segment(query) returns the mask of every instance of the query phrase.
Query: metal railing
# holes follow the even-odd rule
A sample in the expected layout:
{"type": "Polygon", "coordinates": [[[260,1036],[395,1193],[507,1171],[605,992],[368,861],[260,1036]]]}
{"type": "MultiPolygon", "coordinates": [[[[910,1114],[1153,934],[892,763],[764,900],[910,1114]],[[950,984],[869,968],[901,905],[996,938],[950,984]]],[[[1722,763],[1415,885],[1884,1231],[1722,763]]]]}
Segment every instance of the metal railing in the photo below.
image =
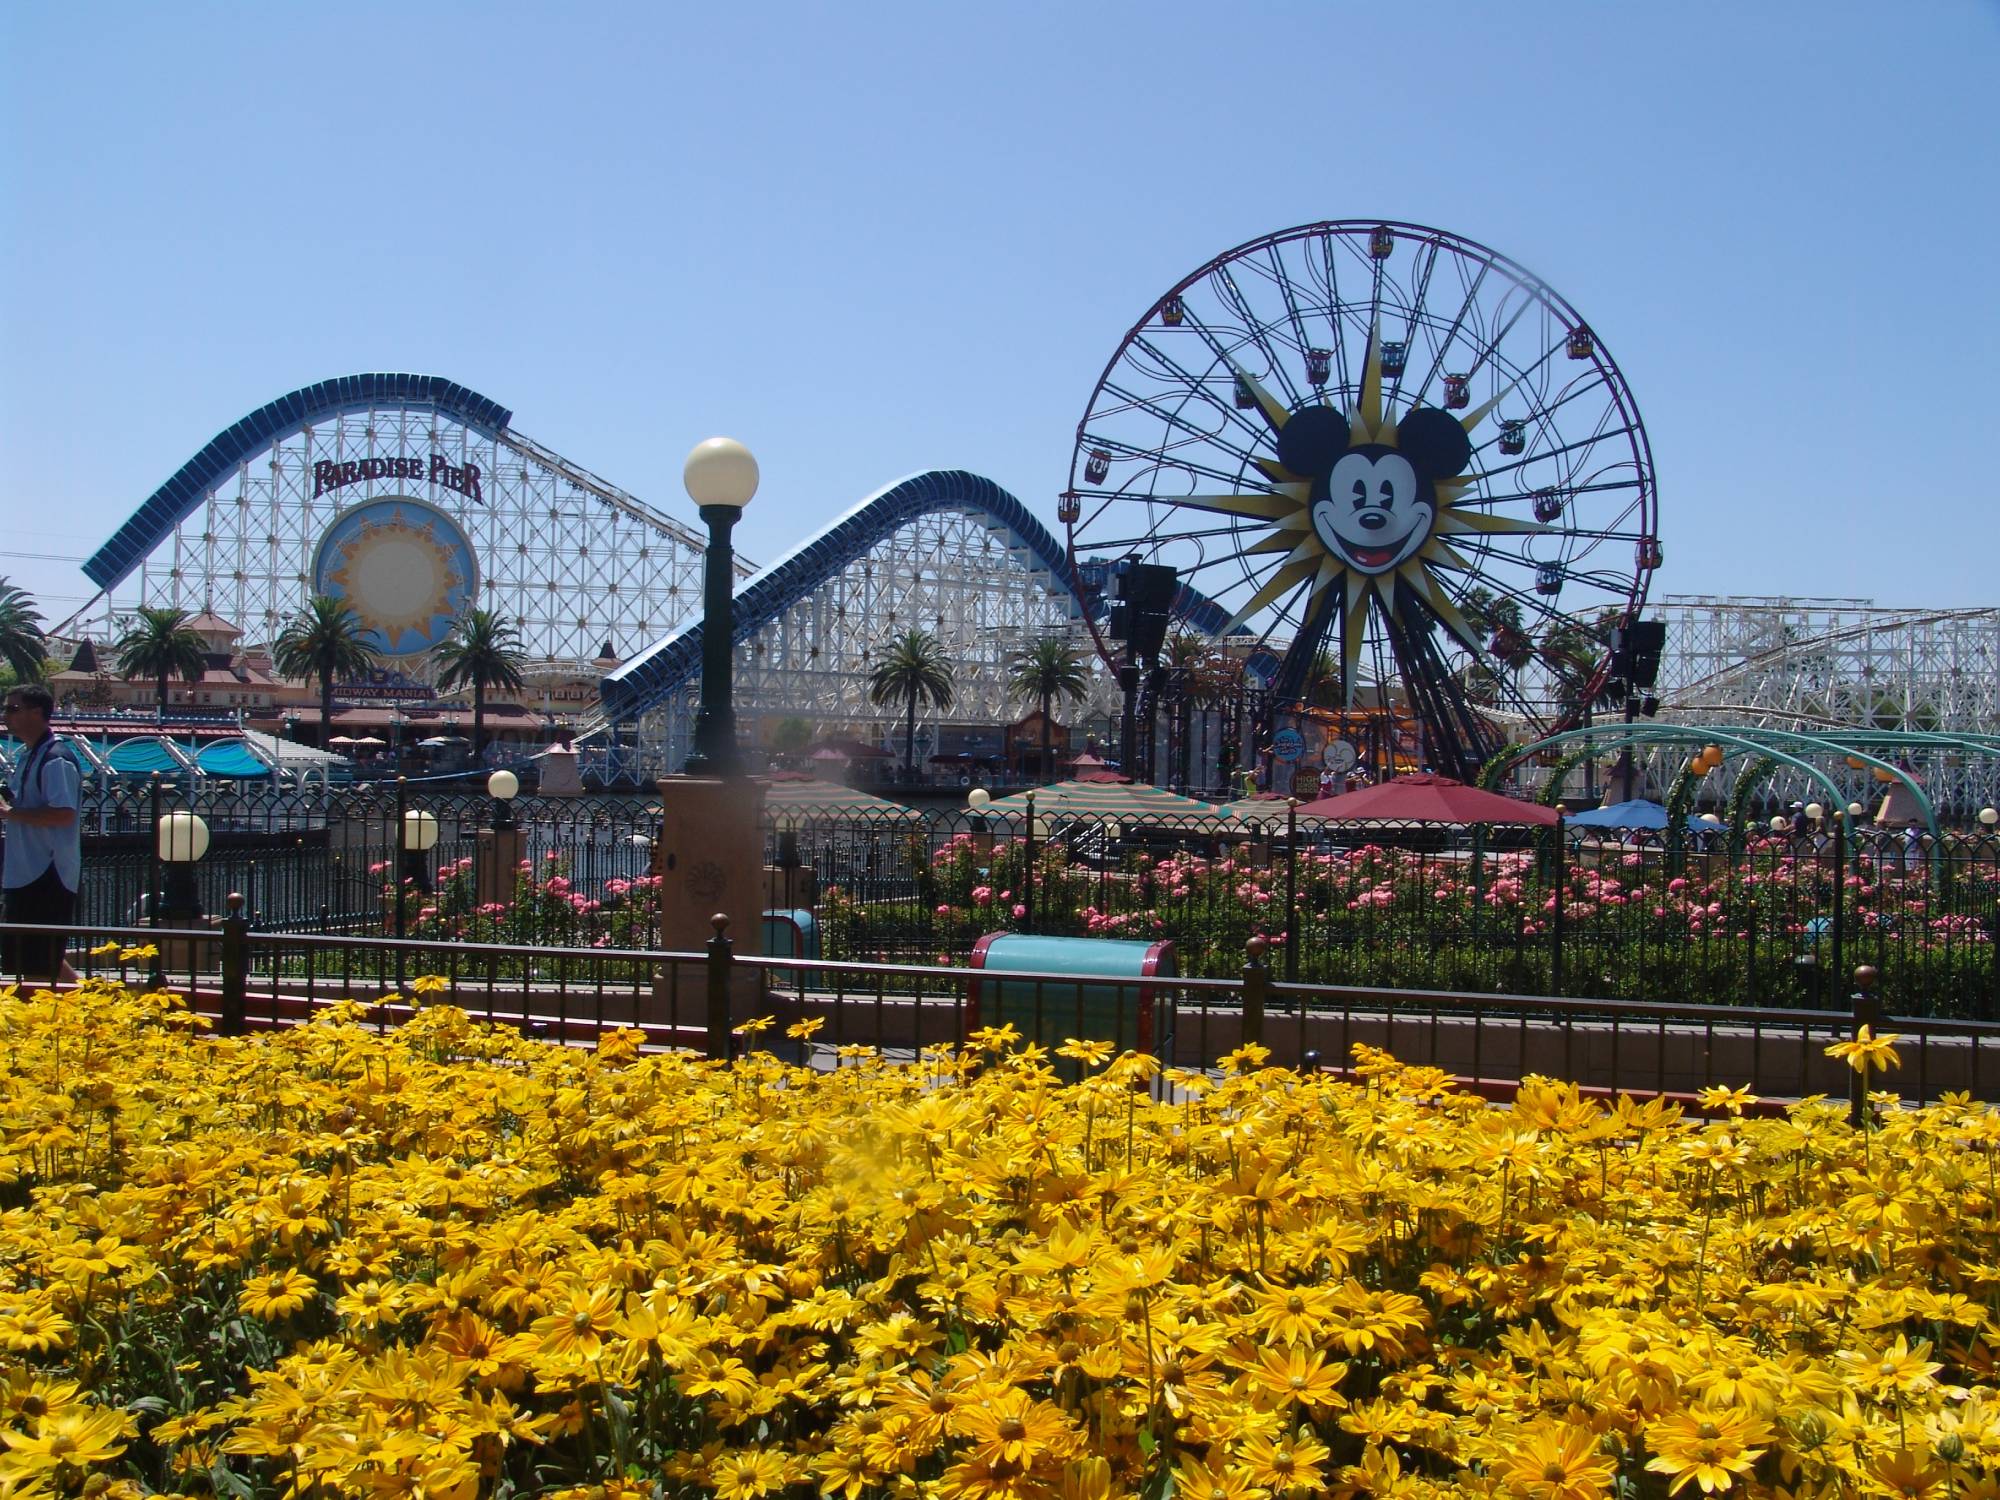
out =
{"type": "Polygon", "coordinates": [[[788,1052],[798,1060],[838,1067],[844,1048],[863,1046],[915,1059],[927,1048],[976,1041],[979,1026],[1004,1024],[1054,1050],[1070,1037],[1128,1046],[1140,1034],[1167,1069],[1202,1070],[1249,1042],[1268,1049],[1270,1062],[1294,1067],[1348,1066],[1357,1043],[1443,1070],[1463,1084],[1503,1095],[1534,1073],[1602,1090],[1693,1098],[1702,1088],[1746,1086],[1769,1099],[1845,1093],[1861,1109],[1861,1082],[1825,1051],[1866,1025],[1900,1035],[1905,1067],[1882,1081],[1919,1104],[1953,1091],[2000,1101],[2000,1024],[1883,1015],[1872,968],[1860,967],[1845,1007],[1800,1010],[1286,983],[1272,975],[1268,942],[1254,939],[1232,978],[1112,976],[1050,972],[999,975],[964,968],[740,955],[721,917],[704,952],[614,951],[255,931],[235,895],[220,925],[198,929],[74,928],[66,936],[83,971],[183,993],[226,1034],[307,1022],[346,1002],[349,1015],[386,1028],[436,1003],[558,1043],[588,1043],[615,1029],[635,1030],[649,1046],[686,1048],[724,1059],[743,1045],[788,1052]],[[771,1027],[747,1043],[742,1028],[763,1016],[771,1027]]]}
{"type": "MultiPolygon", "coordinates": [[[[1705,832],[1674,848],[1654,836],[1617,839],[1540,830],[1298,824],[1279,803],[1261,828],[1239,822],[1047,817],[1047,827],[955,808],[912,817],[801,813],[767,831],[768,906],[809,910],[830,961],[963,962],[975,938],[994,930],[1174,941],[1184,974],[1232,976],[1251,937],[1266,937],[1283,980],[1330,985],[1815,1009],[1837,1003],[1847,971],[1860,962],[1878,969],[1884,1001],[1903,1014],[2000,1020],[2000,839],[1981,833],[1913,844],[1903,835],[1846,839],[1705,832]]],[[[651,862],[660,808],[651,796],[516,799],[508,868],[479,867],[496,808],[479,793],[394,783],[313,793],[143,788],[88,810],[79,921],[106,926],[219,919],[227,893],[240,892],[257,931],[448,938],[456,942],[648,950],[660,942],[651,862]],[[206,858],[177,872],[160,863],[152,832],[163,809],[199,810],[213,834],[206,858]],[[416,808],[436,818],[436,846],[416,854],[399,848],[404,813],[416,808]]]]}

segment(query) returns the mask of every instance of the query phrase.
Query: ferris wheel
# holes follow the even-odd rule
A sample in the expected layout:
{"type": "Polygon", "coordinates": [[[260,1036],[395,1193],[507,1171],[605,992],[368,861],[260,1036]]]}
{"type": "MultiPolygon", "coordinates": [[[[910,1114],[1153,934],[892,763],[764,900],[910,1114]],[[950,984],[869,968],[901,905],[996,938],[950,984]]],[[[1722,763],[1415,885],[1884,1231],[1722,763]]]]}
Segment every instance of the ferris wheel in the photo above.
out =
{"type": "MultiPolygon", "coordinates": [[[[1249,633],[1277,656],[1276,702],[1392,703],[1416,724],[1431,765],[1469,776],[1509,730],[1544,733],[1570,724],[1606,678],[1609,628],[1634,619],[1661,558],[1652,459],[1637,406],[1615,363],[1583,317],[1544,283],[1506,257],[1462,237],[1414,224],[1325,221],[1265,236],[1221,255],[1171,287],[1126,335],[1091,393],[1059,512],[1078,566],[1130,558],[1179,570],[1178,613],[1216,635],[1249,633]]],[[[1100,651],[1112,662],[1116,649],[1093,616],[1100,651]]]]}

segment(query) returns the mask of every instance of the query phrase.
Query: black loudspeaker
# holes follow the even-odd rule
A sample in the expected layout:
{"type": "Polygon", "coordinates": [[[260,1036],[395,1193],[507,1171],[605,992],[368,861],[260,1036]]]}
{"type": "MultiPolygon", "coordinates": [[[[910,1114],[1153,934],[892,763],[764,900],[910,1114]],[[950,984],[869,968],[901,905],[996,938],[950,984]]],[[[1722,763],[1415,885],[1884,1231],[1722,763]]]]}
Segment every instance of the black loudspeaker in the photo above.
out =
{"type": "Polygon", "coordinates": [[[1640,620],[1613,633],[1613,671],[1634,688],[1651,688],[1656,682],[1665,643],[1666,623],[1658,620],[1640,620]]]}
{"type": "Polygon", "coordinates": [[[1169,616],[1163,611],[1135,615],[1132,621],[1128,641],[1131,650],[1140,660],[1151,660],[1163,649],[1169,616]]]}
{"type": "Polygon", "coordinates": [[[1178,589],[1178,575],[1175,569],[1165,565],[1135,563],[1129,565],[1118,581],[1118,595],[1137,613],[1167,613],[1171,608],[1178,589]]]}
{"type": "MultiPolygon", "coordinates": [[[[1117,592],[1122,604],[1114,607],[1114,617],[1122,610],[1126,638],[1133,653],[1140,658],[1149,660],[1162,649],[1172,605],[1179,589],[1178,573],[1171,566],[1131,562],[1126,564],[1118,579],[1117,592]]],[[[1119,630],[1114,622],[1112,634],[1116,637],[1119,630]]]]}

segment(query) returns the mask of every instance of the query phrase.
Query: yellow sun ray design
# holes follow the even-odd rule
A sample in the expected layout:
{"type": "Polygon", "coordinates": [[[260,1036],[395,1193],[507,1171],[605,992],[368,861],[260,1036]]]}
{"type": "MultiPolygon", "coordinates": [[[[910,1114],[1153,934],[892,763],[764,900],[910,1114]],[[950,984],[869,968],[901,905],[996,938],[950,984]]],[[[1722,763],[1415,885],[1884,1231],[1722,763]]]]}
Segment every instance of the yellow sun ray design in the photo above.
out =
{"type": "MultiPolygon", "coordinates": [[[[1337,613],[1345,701],[1351,705],[1371,610],[1392,613],[1405,589],[1448,633],[1477,653],[1484,645],[1455,602],[1442,571],[1472,572],[1472,564],[1447,538],[1459,536],[1530,535],[1550,530],[1537,521],[1492,513],[1470,504],[1482,475],[1462,473],[1419,477],[1429,490],[1431,515],[1421,540],[1402,557],[1370,557],[1371,548],[1360,548],[1321,526],[1312,494],[1328,475],[1295,472],[1280,459],[1258,456],[1251,463],[1269,485],[1268,490],[1183,497],[1179,504],[1264,524],[1268,532],[1243,546],[1243,555],[1282,559],[1224,629],[1232,630],[1297,589],[1306,588],[1305,618],[1337,613]]],[[[1345,411],[1348,455],[1366,449],[1356,461],[1364,466],[1381,463],[1384,449],[1408,460],[1401,472],[1416,473],[1416,461],[1403,451],[1402,438],[1418,408],[1399,414],[1385,407],[1381,325],[1372,326],[1355,406],[1345,411]]],[[[1232,359],[1224,358],[1233,376],[1250,395],[1276,437],[1297,415],[1232,359]]],[[[1469,437],[1516,388],[1512,384],[1476,409],[1451,418],[1469,437]]],[[[1321,504],[1333,511],[1331,494],[1323,490],[1321,504]]]]}

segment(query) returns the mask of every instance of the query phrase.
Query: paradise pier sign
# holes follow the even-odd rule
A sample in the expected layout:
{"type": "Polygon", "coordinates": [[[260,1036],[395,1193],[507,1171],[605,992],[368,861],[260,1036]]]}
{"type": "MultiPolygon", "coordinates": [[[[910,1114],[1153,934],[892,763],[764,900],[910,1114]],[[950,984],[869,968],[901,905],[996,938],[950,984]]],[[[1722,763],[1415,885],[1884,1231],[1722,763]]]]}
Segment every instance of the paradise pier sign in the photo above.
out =
{"type": "Polygon", "coordinates": [[[423,459],[416,457],[371,458],[345,461],[323,460],[313,465],[314,498],[354,483],[378,480],[425,481],[461,494],[478,503],[485,504],[480,485],[481,469],[471,461],[455,466],[442,453],[430,454],[427,469],[423,459]]]}

